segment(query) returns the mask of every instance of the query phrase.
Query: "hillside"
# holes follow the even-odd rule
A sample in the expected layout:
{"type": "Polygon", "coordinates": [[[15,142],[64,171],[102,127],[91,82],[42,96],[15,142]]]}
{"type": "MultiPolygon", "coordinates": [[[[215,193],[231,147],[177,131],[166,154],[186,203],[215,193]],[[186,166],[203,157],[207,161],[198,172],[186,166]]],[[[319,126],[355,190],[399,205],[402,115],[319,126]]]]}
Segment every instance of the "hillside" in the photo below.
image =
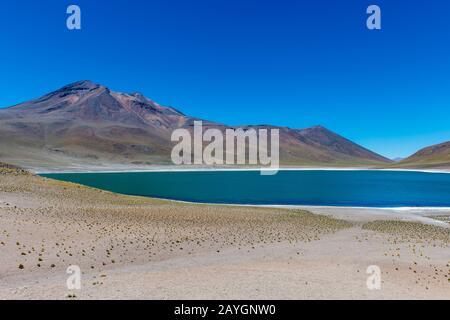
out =
{"type": "MultiPolygon", "coordinates": [[[[174,144],[170,140],[171,133],[177,128],[190,128],[196,118],[190,117],[171,107],[162,106],[138,93],[116,93],[104,86],[88,81],[81,81],[69,85],[36,99],[8,108],[0,109],[0,160],[32,169],[58,168],[63,169],[92,166],[125,165],[170,165],[170,153],[174,144]]],[[[320,126],[304,129],[295,129],[280,127],[280,151],[281,163],[285,165],[330,166],[344,166],[355,165],[362,166],[388,164],[389,160],[346,139],[320,126]]],[[[224,129],[231,127],[203,120],[205,127],[212,126],[224,129]]],[[[266,125],[247,126],[241,128],[274,128],[266,125]]]]}
{"type": "Polygon", "coordinates": [[[443,143],[427,147],[420,150],[411,156],[395,164],[395,166],[407,168],[409,167],[414,168],[450,168],[450,141],[448,141],[443,143]]]}

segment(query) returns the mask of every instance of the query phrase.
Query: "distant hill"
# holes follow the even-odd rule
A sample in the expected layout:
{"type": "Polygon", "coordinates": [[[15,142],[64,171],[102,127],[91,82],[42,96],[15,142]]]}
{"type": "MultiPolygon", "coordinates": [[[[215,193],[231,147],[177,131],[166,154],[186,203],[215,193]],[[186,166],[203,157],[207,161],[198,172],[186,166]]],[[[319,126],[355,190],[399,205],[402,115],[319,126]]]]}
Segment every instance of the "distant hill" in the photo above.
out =
{"type": "Polygon", "coordinates": [[[448,141],[443,143],[427,147],[420,150],[411,156],[395,164],[395,166],[409,168],[407,167],[416,168],[450,168],[450,141],[448,141]]]}
{"type": "MultiPolygon", "coordinates": [[[[170,140],[171,132],[177,128],[190,128],[195,120],[201,120],[186,115],[174,108],[162,106],[138,93],[120,93],[111,91],[107,87],[88,81],[81,81],[66,86],[37,99],[22,103],[12,107],[0,109],[0,161],[7,162],[29,168],[74,168],[78,166],[119,164],[128,165],[141,165],[170,164],[170,153],[174,144],[170,140]]],[[[293,129],[280,126],[280,161],[285,165],[326,166],[374,166],[388,164],[390,160],[358,145],[321,126],[304,129],[293,129]]],[[[223,128],[276,128],[268,125],[248,125],[235,127],[204,121],[204,127],[213,126],[223,128]]]]}

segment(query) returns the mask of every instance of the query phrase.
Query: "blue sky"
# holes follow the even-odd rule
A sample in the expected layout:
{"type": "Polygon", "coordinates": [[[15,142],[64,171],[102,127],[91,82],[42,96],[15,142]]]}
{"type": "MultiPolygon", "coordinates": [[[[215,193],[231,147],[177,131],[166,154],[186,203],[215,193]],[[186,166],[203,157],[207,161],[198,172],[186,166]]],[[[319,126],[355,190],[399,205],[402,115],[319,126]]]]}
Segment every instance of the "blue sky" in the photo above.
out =
{"type": "Polygon", "coordinates": [[[0,107],[5,107],[34,98],[77,80],[88,79],[122,92],[138,91],[162,104],[174,106],[189,115],[229,124],[271,124],[300,128],[319,124],[388,157],[404,157],[427,145],[450,140],[450,2],[441,0],[414,1],[400,0],[291,1],[283,0],[129,0],[9,1],[0,7],[0,107]],[[82,31],[69,31],[66,27],[66,7],[71,4],[80,5],[82,12],[82,31]],[[371,4],[380,5],[382,12],[382,31],[371,31],[366,28],[366,7],[371,4]]]}

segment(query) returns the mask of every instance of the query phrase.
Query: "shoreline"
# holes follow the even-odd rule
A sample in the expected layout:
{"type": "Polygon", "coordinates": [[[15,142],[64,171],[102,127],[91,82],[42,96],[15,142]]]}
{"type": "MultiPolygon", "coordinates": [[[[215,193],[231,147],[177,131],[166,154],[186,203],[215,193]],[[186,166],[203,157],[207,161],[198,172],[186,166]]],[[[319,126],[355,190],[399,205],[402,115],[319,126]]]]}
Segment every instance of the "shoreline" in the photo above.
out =
{"type": "Polygon", "coordinates": [[[61,170],[46,171],[36,170],[32,170],[32,172],[39,175],[48,174],[76,174],[99,173],[137,173],[156,172],[160,173],[183,172],[219,172],[264,171],[381,171],[404,172],[438,173],[450,174],[450,169],[419,169],[391,168],[381,168],[359,167],[290,167],[270,168],[266,167],[258,168],[244,168],[240,167],[234,168],[209,168],[201,167],[195,168],[159,167],[144,169],[122,168],[124,169],[111,167],[110,169],[97,169],[86,167],[78,171],[61,169],[61,170]]]}
{"type": "Polygon", "coordinates": [[[220,203],[198,202],[189,201],[158,197],[139,196],[137,197],[141,197],[183,204],[197,205],[216,206],[248,207],[269,208],[292,209],[304,209],[306,210],[311,208],[314,209],[346,209],[365,210],[363,209],[372,210],[377,210],[384,211],[388,210],[397,211],[414,211],[418,210],[427,211],[441,211],[450,212],[450,207],[429,207],[431,206],[423,207],[379,207],[357,206],[334,206],[330,205],[326,206],[322,205],[306,205],[280,204],[249,204],[227,203],[220,203]]]}
{"type": "Polygon", "coordinates": [[[430,216],[446,216],[450,217],[450,207],[374,207],[342,206],[324,206],[302,205],[264,205],[244,204],[222,203],[216,203],[194,202],[179,200],[156,197],[143,197],[145,198],[195,206],[220,207],[247,208],[266,209],[303,210],[308,211],[315,214],[329,216],[336,218],[354,222],[368,222],[382,219],[390,221],[400,220],[404,221],[419,222],[430,225],[434,225],[450,229],[450,224],[445,222],[434,219],[430,216]]]}

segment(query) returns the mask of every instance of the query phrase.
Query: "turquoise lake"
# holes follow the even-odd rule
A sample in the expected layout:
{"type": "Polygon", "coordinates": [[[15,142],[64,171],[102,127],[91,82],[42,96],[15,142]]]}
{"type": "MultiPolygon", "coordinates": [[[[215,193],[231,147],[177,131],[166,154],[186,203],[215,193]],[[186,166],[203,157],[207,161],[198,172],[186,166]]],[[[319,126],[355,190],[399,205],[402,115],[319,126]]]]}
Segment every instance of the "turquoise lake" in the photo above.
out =
{"type": "Polygon", "coordinates": [[[365,170],[346,171],[338,170],[287,170],[271,176],[260,175],[260,171],[207,171],[143,172],[42,174],[41,176],[85,185],[128,195],[136,195],[195,202],[216,203],[247,204],[280,205],[354,206],[383,207],[450,207],[450,174],[403,171],[387,171],[365,170]]]}

